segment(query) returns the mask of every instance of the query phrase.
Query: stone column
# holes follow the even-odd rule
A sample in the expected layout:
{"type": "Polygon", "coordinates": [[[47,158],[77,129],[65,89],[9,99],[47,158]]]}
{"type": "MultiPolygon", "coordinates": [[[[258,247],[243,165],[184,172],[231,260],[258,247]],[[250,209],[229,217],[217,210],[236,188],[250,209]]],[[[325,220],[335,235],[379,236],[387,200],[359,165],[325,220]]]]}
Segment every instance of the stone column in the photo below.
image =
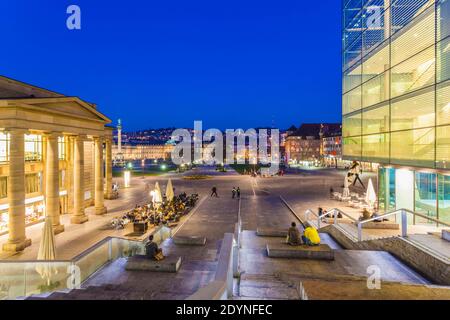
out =
{"type": "Polygon", "coordinates": [[[80,224],[86,222],[89,218],[85,215],[84,206],[84,198],[85,194],[84,181],[84,136],[75,136],[74,139],[74,172],[73,181],[74,203],[73,214],[71,219],[71,223],[76,224],[80,224]]]}
{"type": "Polygon", "coordinates": [[[24,250],[27,247],[31,245],[31,239],[26,239],[25,228],[25,169],[24,146],[24,137],[25,131],[21,129],[13,129],[9,131],[10,137],[9,168],[9,174],[7,187],[8,195],[8,203],[9,207],[8,211],[9,219],[8,225],[9,231],[8,241],[3,246],[3,251],[11,251],[15,252],[24,250]]]}
{"type": "Polygon", "coordinates": [[[95,179],[95,212],[97,215],[101,215],[107,212],[106,208],[104,205],[104,188],[103,165],[103,138],[101,137],[94,138],[95,160],[95,167],[94,171],[95,179]]]}
{"type": "Polygon", "coordinates": [[[105,198],[107,199],[111,199],[113,198],[112,187],[112,142],[111,138],[107,138],[105,141],[106,148],[105,149],[105,156],[106,154],[105,161],[105,187],[106,193],[105,198]]]}
{"type": "Polygon", "coordinates": [[[59,186],[59,164],[58,141],[59,133],[51,133],[46,135],[46,161],[45,165],[46,167],[45,178],[46,184],[45,197],[46,215],[52,218],[53,228],[55,235],[64,231],[64,226],[60,222],[60,211],[59,186]]]}

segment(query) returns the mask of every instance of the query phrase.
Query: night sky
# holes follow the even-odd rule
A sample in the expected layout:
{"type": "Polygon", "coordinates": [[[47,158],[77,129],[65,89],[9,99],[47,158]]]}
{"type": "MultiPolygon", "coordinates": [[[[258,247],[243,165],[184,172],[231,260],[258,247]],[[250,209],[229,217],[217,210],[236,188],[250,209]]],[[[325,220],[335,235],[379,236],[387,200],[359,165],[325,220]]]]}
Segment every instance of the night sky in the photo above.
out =
{"type": "Polygon", "coordinates": [[[115,121],[121,117],[125,130],[167,127],[193,127],[193,120],[203,120],[205,128],[247,128],[273,125],[282,129],[305,122],[340,122],[341,94],[341,23],[340,0],[305,1],[301,0],[159,0],[129,0],[125,1],[99,0],[16,0],[0,2],[1,51],[0,74],[69,95],[78,96],[87,101],[97,103],[99,110],[115,121]],[[66,8],[71,4],[79,5],[82,13],[82,30],[71,31],[66,28],[66,8]]]}

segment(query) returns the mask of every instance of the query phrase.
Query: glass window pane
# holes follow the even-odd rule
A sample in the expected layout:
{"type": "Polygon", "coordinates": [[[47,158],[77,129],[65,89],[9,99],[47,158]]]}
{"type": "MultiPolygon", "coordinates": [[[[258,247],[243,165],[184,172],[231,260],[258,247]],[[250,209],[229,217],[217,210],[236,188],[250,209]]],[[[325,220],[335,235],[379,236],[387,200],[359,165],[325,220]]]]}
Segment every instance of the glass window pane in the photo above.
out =
{"type": "Polygon", "coordinates": [[[439,216],[439,220],[449,223],[450,221],[450,176],[448,175],[443,175],[439,174],[438,177],[438,196],[439,216]]]}
{"type": "Polygon", "coordinates": [[[344,52],[343,57],[344,60],[343,65],[343,70],[346,70],[358,63],[361,63],[361,59],[362,55],[361,48],[362,44],[361,43],[361,37],[360,37],[351,44],[349,46],[344,52]]]}
{"type": "Polygon", "coordinates": [[[389,159],[389,134],[378,134],[374,135],[362,136],[362,159],[365,160],[375,161],[376,160],[382,161],[383,160],[389,159]]]}
{"type": "Polygon", "coordinates": [[[438,168],[450,169],[450,126],[445,126],[443,127],[437,127],[436,138],[436,163],[438,168]]]}
{"type": "Polygon", "coordinates": [[[389,83],[388,79],[389,71],[382,74],[363,84],[363,108],[368,107],[389,99],[389,83]]]}
{"type": "Polygon", "coordinates": [[[450,0],[440,0],[437,6],[437,15],[436,19],[437,23],[437,30],[438,40],[441,40],[449,36],[450,36],[450,0]]]}
{"type": "Polygon", "coordinates": [[[354,68],[348,70],[344,72],[343,79],[343,92],[345,93],[359,86],[362,82],[362,77],[361,79],[362,73],[362,67],[363,66],[359,65],[354,68]]]}
{"type": "MultiPolygon", "coordinates": [[[[437,180],[436,174],[431,173],[415,172],[415,211],[423,214],[433,218],[437,218],[437,205],[436,178],[437,180]]],[[[434,222],[424,219],[416,219],[416,223],[423,223],[434,224],[434,222]]]]}
{"type": "Polygon", "coordinates": [[[397,0],[392,3],[391,8],[392,34],[401,30],[405,26],[412,20],[426,10],[429,6],[434,5],[434,1],[426,0],[397,0]]]}
{"type": "Polygon", "coordinates": [[[435,43],[435,23],[434,6],[432,6],[427,9],[425,13],[421,15],[411,22],[411,25],[400,32],[392,38],[391,43],[392,66],[396,65],[419,52],[429,47],[435,43]]]}
{"type": "Polygon", "coordinates": [[[438,82],[444,81],[450,79],[450,37],[444,40],[443,40],[437,44],[437,54],[438,58],[437,69],[437,78],[438,82]]]}
{"type": "Polygon", "coordinates": [[[391,95],[394,97],[411,92],[423,87],[434,84],[435,80],[435,46],[433,46],[428,49],[407,60],[396,67],[392,68],[391,76],[392,80],[391,85],[391,95]]]}
{"type": "Polygon", "coordinates": [[[399,101],[398,99],[392,102],[391,111],[391,125],[393,131],[429,127],[435,125],[435,95],[434,90],[429,90],[427,89],[425,93],[421,92],[416,92],[406,97],[402,97],[399,101]]]}
{"type": "Polygon", "coordinates": [[[386,106],[379,107],[375,109],[364,111],[362,116],[363,120],[363,135],[368,134],[384,132],[389,132],[389,105],[384,105],[386,106]]]}
{"type": "Polygon", "coordinates": [[[363,59],[363,82],[364,82],[376,76],[381,74],[386,71],[389,67],[389,45],[384,45],[383,48],[375,50],[373,54],[363,59]]]}
{"type": "Polygon", "coordinates": [[[360,159],[361,155],[361,137],[352,137],[350,138],[344,138],[343,141],[343,155],[345,156],[352,157],[352,159],[356,160],[360,159]]]}
{"type": "Polygon", "coordinates": [[[446,82],[437,86],[437,125],[439,125],[450,124],[450,81],[446,82]]]}
{"type": "Polygon", "coordinates": [[[344,116],[343,118],[342,133],[344,137],[354,136],[358,136],[361,135],[361,113],[356,113],[358,114],[348,115],[344,116]]]}
{"type": "Polygon", "coordinates": [[[399,164],[419,166],[430,167],[434,167],[435,149],[435,128],[430,128],[428,129],[420,129],[404,131],[394,132],[391,133],[391,162],[395,164],[399,164]]]}
{"type": "Polygon", "coordinates": [[[358,87],[347,93],[343,95],[343,114],[346,114],[351,112],[356,111],[361,109],[361,87],[358,87]]]}

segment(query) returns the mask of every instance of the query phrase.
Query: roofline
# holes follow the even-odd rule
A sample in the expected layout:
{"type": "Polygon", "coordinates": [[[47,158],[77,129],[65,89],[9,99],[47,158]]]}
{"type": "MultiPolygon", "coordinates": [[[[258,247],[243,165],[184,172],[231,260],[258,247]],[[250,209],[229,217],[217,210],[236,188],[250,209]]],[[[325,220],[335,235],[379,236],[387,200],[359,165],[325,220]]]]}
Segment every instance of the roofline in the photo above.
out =
{"type": "Polygon", "coordinates": [[[2,78],[9,82],[13,82],[17,84],[22,85],[40,90],[42,90],[49,93],[60,96],[65,96],[64,94],[57,92],[41,87],[28,83],[18,80],[8,77],[1,75],[0,74],[0,78],[2,78]]]}

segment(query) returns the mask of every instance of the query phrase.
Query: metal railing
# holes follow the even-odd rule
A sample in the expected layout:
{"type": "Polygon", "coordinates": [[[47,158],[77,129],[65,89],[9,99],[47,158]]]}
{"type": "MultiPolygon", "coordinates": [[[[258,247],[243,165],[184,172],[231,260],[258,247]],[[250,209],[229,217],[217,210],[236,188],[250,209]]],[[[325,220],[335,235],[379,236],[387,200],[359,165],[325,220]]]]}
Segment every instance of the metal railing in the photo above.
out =
{"type": "MultiPolygon", "coordinates": [[[[406,209],[399,209],[374,217],[365,220],[357,221],[358,233],[358,241],[362,241],[362,229],[364,224],[371,222],[380,220],[382,221],[387,218],[393,216],[398,217],[396,216],[400,215],[401,235],[403,237],[407,237],[408,231],[408,214],[425,219],[429,221],[436,222],[437,226],[441,225],[445,226],[450,227],[450,224],[442,221],[435,218],[430,217],[423,214],[419,213],[406,209]]],[[[415,225],[415,223],[412,224],[415,225]]]]}
{"type": "MultiPolygon", "coordinates": [[[[35,294],[43,294],[70,289],[76,289],[106,264],[119,258],[144,253],[144,243],[141,241],[131,240],[114,237],[107,237],[73,258],[69,260],[0,260],[0,300],[7,299],[15,299],[19,297],[26,297],[35,294]]],[[[170,228],[165,227],[158,227],[152,232],[155,242],[160,243],[171,236],[170,228]]]]}
{"type": "Polygon", "coordinates": [[[338,214],[347,217],[352,223],[356,224],[357,228],[357,235],[356,239],[359,241],[363,241],[363,225],[375,221],[382,221],[390,217],[395,217],[396,219],[400,215],[401,237],[407,237],[408,231],[408,215],[412,215],[414,217],[413,221],[413,225],[416,225],[415,221],[415,217],[419,217],[426,220],[436,223],[437,227],[440,225],[450,227],[450,223],[444,222],[438,219],[416,212],[406,209],[399,209],[388,212],[378,216],[369,218],[364,220],[360,220],[356,219],[350,215],[341,210],[337,208],[334,208],[323,214],[319,215],[319,214],[310,209],[305,211],[305,217],[307,221],[311,220],[311,214],[317,222],[317,228],[320,229],[321,227],[322,220],[327,217],[332,215],[334,219],[333,224],[338,225],[339,223],[338,214]]]}
{"type": "Polygon", "coordinates": [[[309,209],[305,211],[305,217],[307,221],[311,219],[310,218],[311,214],[315,216],[317,220],[317,228],[320,229],[321,225],[321,221],[325,218],[331,216],[329,215],[333,215],[334,221],[333,223],[336,225],[338,224],[338,215],[340,214],[348,218],[353,222],[357,222],[357,219],[356,219],[350,215],[341,210],[337,208],[334,208],[320,215],[309,209]]]}

